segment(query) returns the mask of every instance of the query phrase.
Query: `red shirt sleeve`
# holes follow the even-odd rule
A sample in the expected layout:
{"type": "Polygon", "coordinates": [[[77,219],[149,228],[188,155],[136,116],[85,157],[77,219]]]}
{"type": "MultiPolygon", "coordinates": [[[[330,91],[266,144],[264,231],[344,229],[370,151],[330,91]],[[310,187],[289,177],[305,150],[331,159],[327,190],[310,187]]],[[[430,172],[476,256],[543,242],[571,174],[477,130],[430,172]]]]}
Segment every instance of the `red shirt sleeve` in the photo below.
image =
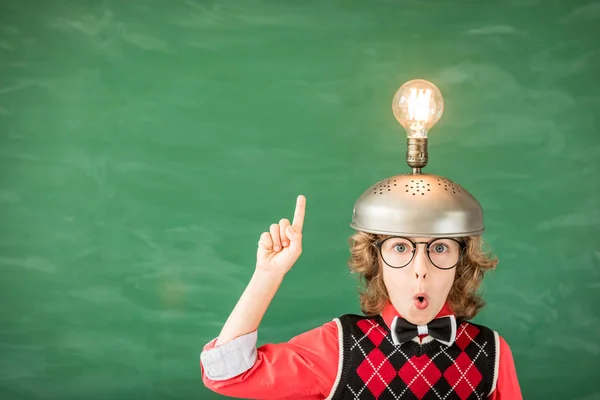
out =
{"type": "MultiPolygon", "coordinates": [[[[272,344],[267,344],[257,348],[257,360],[251,368],[238,376],[226,380],[214,381],[207,378],[201,364],[203,384],[212,391],[227,396],[236,397],[270,399],[290,397],[301,399],[322,399],[328,396],[335,382],[338,370],[339,356],[339,345],[337,324],[333,321],[301,334],[284,343],[272,344]]],[[[214,340],[205,346],[203,350],[208,350],[214,347],[214,340]]]]}
{"type": "Polygon", "coordinates": [[[506,342],[502,337],[499,337],[499,360],[497,385],[495,390],[489,398],[493,400],[522,400],[522,396],[513,358],[510,348],[506,342]]]}

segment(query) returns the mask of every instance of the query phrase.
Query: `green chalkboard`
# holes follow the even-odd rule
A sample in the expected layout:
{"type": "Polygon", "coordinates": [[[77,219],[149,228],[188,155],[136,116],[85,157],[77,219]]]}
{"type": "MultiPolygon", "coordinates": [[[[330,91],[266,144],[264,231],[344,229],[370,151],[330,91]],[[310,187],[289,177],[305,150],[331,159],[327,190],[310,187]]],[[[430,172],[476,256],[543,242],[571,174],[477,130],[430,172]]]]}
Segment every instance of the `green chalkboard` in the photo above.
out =
{"type": "Polygon", "coordinates": [[[291,217],[297,193],[308,198],[303,255],[283,283],[259,330],[259,343],[282,341],[344,313],[359,311],[354,278],[347,272],[349,226],[354,200],[375,181],[404,172],[405,134],[390,112],[393,93],[403,82],[416,77],[433,81],[443,92],[446,107],[442,120],[430,133],[428,172],[454,179],[477,197],[485,209],[486,239],[501,262],[483,283],[487,307],[475,320],[496,329],[512,347],[524,396],[528,399],[600,399],[599,379],[600,201],[600,54],[599,47],[600,5],[591,1],[401,1],[137,0],[9,0],[0,2],[0,399],[218,399],[200,381],[199,355],[203,345],[216,336],[253,272],[258,235],[281,217],[291,217]]]}

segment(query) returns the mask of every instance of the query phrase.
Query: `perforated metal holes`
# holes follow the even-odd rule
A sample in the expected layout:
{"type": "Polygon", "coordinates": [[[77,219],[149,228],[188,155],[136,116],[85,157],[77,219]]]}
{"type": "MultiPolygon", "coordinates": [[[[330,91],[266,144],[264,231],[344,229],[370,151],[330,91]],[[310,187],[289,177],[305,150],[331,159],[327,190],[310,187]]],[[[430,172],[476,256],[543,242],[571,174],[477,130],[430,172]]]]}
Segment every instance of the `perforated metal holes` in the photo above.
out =
{"type": "Polygon", "coordinates": [[[457,185],[451,181],[447,179],[443,178],[438,178],[437,181],[439,187],[444,189],[446,191],[452,191],[452,193],[457,194],[461,193],[460,186],[457,185]]]}
{"type": "Polygon", "coordinates": [[[424,195],[431,190],[430,184],[423,181],[423,179],[411,179],[405,186],[405,192],[414,196],[419,195],[424,195]]]}
{"type": "Polygon", "coordinates": [[[389,179],[381,182],[380,183],[375,185],[374,188],[374,194],[384,194],[384,192],[390,192],[394,186],[397,186],[397,180],[395,179],[393,180],[389,179]]]}
{"type": "Polygon", "coordinates": [[[456,194],[462,193],[461,192],[460,186],[445,178],[429,179],[420,179],[417,175],[411,179],[390,179],[382,181],[373,186],[373,194],[383,195],[392,192],[401,191],[407,195],[414,196],[424,196],[431,193],[432,191],[442,190],[456,194]]]}

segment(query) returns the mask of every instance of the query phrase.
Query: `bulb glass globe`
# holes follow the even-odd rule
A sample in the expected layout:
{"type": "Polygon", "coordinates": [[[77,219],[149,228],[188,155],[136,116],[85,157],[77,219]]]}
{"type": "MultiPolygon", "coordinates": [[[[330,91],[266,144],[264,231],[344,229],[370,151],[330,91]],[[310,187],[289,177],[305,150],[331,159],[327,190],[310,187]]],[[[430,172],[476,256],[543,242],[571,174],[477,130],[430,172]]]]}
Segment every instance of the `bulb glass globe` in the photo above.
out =
{"type": "Polygon", "coordinates": [[[394,93],[392,108],[395,117],[398,121],[405,129],[409,138],[426,138],[428,132],[439,120],[443,114],[444,106],[443,98],[440,90],[432,83],[428,81],[419,79],[406,82],[394,93]]]}

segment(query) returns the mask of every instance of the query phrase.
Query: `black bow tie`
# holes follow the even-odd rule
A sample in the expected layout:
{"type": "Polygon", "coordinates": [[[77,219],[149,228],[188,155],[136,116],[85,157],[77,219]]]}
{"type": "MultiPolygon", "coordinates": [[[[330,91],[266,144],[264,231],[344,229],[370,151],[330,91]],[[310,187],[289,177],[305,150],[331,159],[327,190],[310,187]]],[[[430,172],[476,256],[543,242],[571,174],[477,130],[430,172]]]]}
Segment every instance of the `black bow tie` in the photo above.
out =
{"type": "Polygon", "coordinates": [[[397,341],[401,344],[407,342],[420,335],[424,334],[432,336],[435,339],[448,346],[452,345],[456,337],[456,330],[457,324],[454,316],[447,316],[432,320],[431,322],[426,325],[418,326],[413,324],[402,318],[396,317],[392,325],[397,341]]]}

